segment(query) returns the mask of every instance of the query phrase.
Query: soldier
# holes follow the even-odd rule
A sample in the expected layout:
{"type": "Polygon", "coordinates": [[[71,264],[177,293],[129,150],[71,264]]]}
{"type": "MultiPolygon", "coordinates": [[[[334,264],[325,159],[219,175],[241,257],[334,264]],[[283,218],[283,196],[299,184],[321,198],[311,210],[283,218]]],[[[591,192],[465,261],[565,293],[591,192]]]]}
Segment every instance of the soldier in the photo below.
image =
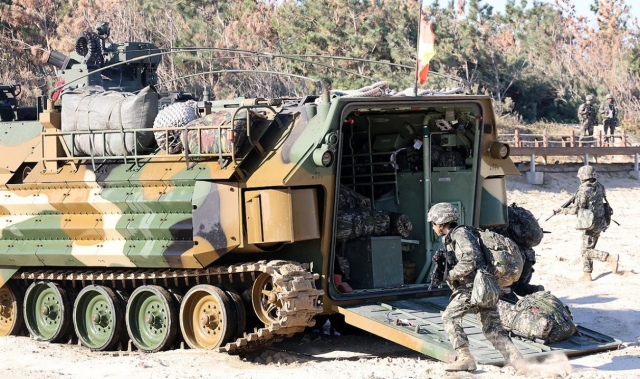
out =
{"type": "Polygon", "coordinates": [[[594,126],[597,124],[595,108],[592,105],[594,99],[593,95],[587,95],[585,99],[586,101],[585,103],[581,104],[578,110],[578,115],[581,125],[580,141],[582,145],[586,146],[590,146],[593,141],[593,134],[594,126]]]}
{"type": "Polygon", "coordinates": [[[619,256],[595,249],[596,244],[602,231],[606,230],[608,226],[605,218],[604,199],[606,195],[604,186],[597,181],[595,169],[592,166],[588,165],[580,168],[577,175],[581,182],[581,184],[575,196],[567,207],[556,209],[553,213],[570,214],[578,214],[578,209],[590,209],[593,213],[593,228],[589,230],[584,230],[582,246],[581,252],[583,260],[583,276],[578,280],[585,281],[592,281],[593,260],[604,261],[610,263],[613,274],[617,273],[619,256]]]}
{"type": "Polygon", "coordinates": [[[606,102],[601,105],[599,113],[603,121],[605,138],[605,142],[613,144],[615,142],[613,136],[618,122],[617,115],[618,117],[618,112],[617,108],[614,103],[614,97],[610,94],[606,94],[606,102]]]}
{"type": "Polygon", "coordinates": [[[442,316],[445,331],[457,353],[457,361],[447,365],[446,371],[476,371],[476,363],[470,352],[468,338],[462,327],[462,320],[464,315],[470,312],[476,313],[484,335],[505,358],[506,362],[513,365],[517,370],[523,370],[525,365],[524,359],[504,329],[498,313],[497,306],[486,308],[473,307],[470,302],[473,284],[477,269],[482,268],[485,264],[485,259],[477,238],[469,228],[457,224],[459,214],[456,208],[450,203],[439,203],[432,206],[427,215],[427,219],[432,225],[434,232],[443,239],[445,249],[454,253],[458,262],[448,273],[446,281],[453,290],[449,303],[442,316]]]}

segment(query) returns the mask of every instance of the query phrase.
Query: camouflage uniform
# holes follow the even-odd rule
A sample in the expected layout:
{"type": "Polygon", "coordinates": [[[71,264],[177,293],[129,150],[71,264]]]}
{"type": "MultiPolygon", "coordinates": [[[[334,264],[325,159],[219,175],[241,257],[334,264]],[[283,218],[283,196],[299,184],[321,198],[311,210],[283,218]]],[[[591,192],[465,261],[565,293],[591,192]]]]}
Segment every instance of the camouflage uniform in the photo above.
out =
{"type": "MultiPolygon", "coordinates": [[[[595,171],[591,168],[592,176],[582,182],[573,201],[569,207],[561,209],[560,213],[575,215],[578,213],[578,209],[588,208],[594,213],[594,225],[592,229],[583,231],[583,238],[581,251],[583,259],[583,271],[590,274],[593,270],[593,260],[603,261],[607,261],[609,254],[603,251],[595,249],[596,244],[601,234],[608,226],[605,220],[604,205],[605,188],[595,179],[595,171]]],[[[591,166],[584,166],[580,169],[590,168],[591,166]]]]}
{"type": "Polygon", "coordinates": [[[581,125],[580,142],[586,145],[588,145],[593,142],[593,135],[594,127],[597,123],[596,116],[596,112],[594,108],[591,104],[593,100],[593,95],[587,95],[585,103],[581,104],[578,110],[578,117],[580,121],[581,125]]]}
{"type": "Polygon", "coordinates": [[[608,143],[610,139],[610,136],[614,135],[618,120],[617,117],[618,111],[613,101],[613,97],[610,93],[606,97],[607,101],[601,105],[599,111],[601,117],[603,121],[605,140],[608,143]],[[608,102],[609,98],[612,102],[608,102]]]}
{"type": "Polygon", "coordinates": [[[465,227],[457,227],[448,233],[443,239],[446,250],[453,251],[458,261],[457,265],[449,272],[448,285],[454,290],[449,303],[442,316],[445,330],[454,348],[458,348],[469,345],[468,338],[461,325],[463,316],[472,311],[475,312],[482,327],[483,334],[501,352],[505,351],[507,347],[513,344],[501,323],[497,307],[479,309],[471,306],[470,301],[473,282],[477,267],[485,266],[485,259],[476,237],[471,230],[465,227]]]}
{"type": "MultiPolygon", "coordinates": [[[[504,329],[496,306],[485,308],[470,305],[471,295],[477,268],[485,266],[485,258],[477,238],[470,229],[464,226],[456,226],[443,236],[444,247],[455,254],[458,263],[450,270],[446,279],[448,284],[453,290],[449,303],[442,315],[444,328],[453,346],[456,350],[461,363],[448,366],[446,370],[455,371],[475,371],[475,363],[469,351],[469,340],[462,326],[462,319],[469,312],[475,313],[481,325],[483,333],[496,349],[504,356],[507,363],[513,363],[522,359],[521,355],[504,329]]],[[[431,208],[426,219],[433,224],[454,226],[459,217],[457,210],[449,203],[438,203],[431,208]]]]}

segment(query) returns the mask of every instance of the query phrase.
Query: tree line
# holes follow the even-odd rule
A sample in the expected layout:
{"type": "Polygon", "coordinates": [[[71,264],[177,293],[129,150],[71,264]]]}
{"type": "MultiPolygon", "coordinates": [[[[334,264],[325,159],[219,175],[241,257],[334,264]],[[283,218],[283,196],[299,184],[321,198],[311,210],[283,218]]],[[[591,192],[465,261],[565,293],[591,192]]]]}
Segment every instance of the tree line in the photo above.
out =
{"type": "MultiPolygon", "coordinates": [[[[164,49],[172,49],[176,53],[164,56],[158,74],[160,85],[169,90],[183,89],[201,94],[205,88],[220,98],[239,96],[298,96],[321,91],[318,82],[275,73],[285,73],[321,80],[333,89],[355,89],[383,80],[398,90],[414,86],[420,0],[200,0],[178,2],[166,0],[0,0],[0,83],[24,85],[23,103],[55,86],[56,71],[45,63],[50,50],[72,51],[79,31],[91,30],[98,21],[107,21],[111,27],[110,41],[149,41],[164,49]],[[221,72],[225,70],[247,70],[252,72],[221,72]],[[210,48],[185,51],[189,47],[210,48]]],[[[576,110],[588,93],[603,101],[607,93],[613,94],[622,111],[624,124],[631,128],[640,124],[640,27],[623,0],[593,0],[591,19],[577,15],[570,0],[556,0],[555,4],[509,0],[504,12],[498,12],[485,0],[452,0],[425,4],[423,10],[434,26],[437,52],[432,62],[427,88],[462,87],[466,93],[486,94],[492,96],[497,114],[526,122],[544,121],[577,122],[576,110]]]]}

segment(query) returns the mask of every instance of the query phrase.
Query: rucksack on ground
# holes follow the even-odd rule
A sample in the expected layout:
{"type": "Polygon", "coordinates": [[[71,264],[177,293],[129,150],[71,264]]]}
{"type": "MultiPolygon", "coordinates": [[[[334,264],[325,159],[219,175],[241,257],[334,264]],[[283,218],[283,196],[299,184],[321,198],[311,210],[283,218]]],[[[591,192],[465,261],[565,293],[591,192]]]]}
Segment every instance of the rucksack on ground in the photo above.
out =
{"type": "Polygon", "coordinates": [[[477,229],[476,234],[479,238],[481,247],[483,250],[485,257],[489,259],[490,267],[488,271],[494,275],[497,280],[500,287],[507,287],[519,279],[522,272],[524,262],[522,254],[516,244],[510,239],[490,230],[483,230],[477,229]]]}
{"type": "Polygon", "coordinates": [[[546,343],[551,343],[563,340],[571,336],[576,332],[577,328],[569,308],[562,303],[559,299],[547,291],[542,291],[522,297],[516,304],[514,304],[501,300],[497,303],[501,321],[505,329],[515,335],[534,340],[540,340],[546,343]]]}

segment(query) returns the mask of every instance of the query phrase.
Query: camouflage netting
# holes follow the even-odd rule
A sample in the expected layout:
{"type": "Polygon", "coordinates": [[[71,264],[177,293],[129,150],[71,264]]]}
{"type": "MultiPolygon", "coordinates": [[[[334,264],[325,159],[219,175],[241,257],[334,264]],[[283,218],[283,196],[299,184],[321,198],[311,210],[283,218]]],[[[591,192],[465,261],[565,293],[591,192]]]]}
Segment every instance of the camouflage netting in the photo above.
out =
{"type": "Polygon", "coordinates": [[[563,340],[573,335],[576,331],[577,327],[573,321],[572,315],[569,309],[556,297],[547,291],[541,291],[526,296],[518,301],[515,305],[504,301],[499,301],[498,306],[500,317],[505,329],[516,335],[532,339],[542,340],[546,343],[551,343],[563,340]]]}
{"type": "MultiPolygon", "coordinates": [[[[197,102],[190,100],[185,102],[180,102],[172,104],[160,111],[153,124],[153,128],[179,128],[198,118],[197,102]]],[[[172,130],[170,131],[155,131],[154,135],[160,149],[164,150],[167,149],[170,154],[180,153],[183,149],[182,141],[180,137],[182,130],[172,130]]]]}
{"type": "Polygon", "coordinates": [[[65,143],[75,156],[120,156],[144,153],[154,145],[154,137],[152,132],[127,132],[133,129],[151,129],[158,112],[158,95],[152,87],[146,87],[137,94],[106,91],[99,87],[89,87],[63,93],[62,98],[62,112],[61,117],[62,131],[66,132],[81,131],[93,131],[116,130],[120,133],[90,133],[64,136],[65,143]]]}
{"type": "MultiPolygon", "coordinates": [[[[181,133],[181,139],[183,146],[185,146],[190,154],[205,154],[232,153],[235,144],[235,152],[237,153],[242,146],[247,137],[247,124],[246,109],[238,110],[231,128],[233,112],[225,110],[215,112],[193,121],[186,125],[187,133],[181,133]],[[193,129],[205,127],[208,129],[193,130],[193,129]]],[[[252,126],[266,119],[257,112],[250,111],[250,121],[252,126]]]]}

